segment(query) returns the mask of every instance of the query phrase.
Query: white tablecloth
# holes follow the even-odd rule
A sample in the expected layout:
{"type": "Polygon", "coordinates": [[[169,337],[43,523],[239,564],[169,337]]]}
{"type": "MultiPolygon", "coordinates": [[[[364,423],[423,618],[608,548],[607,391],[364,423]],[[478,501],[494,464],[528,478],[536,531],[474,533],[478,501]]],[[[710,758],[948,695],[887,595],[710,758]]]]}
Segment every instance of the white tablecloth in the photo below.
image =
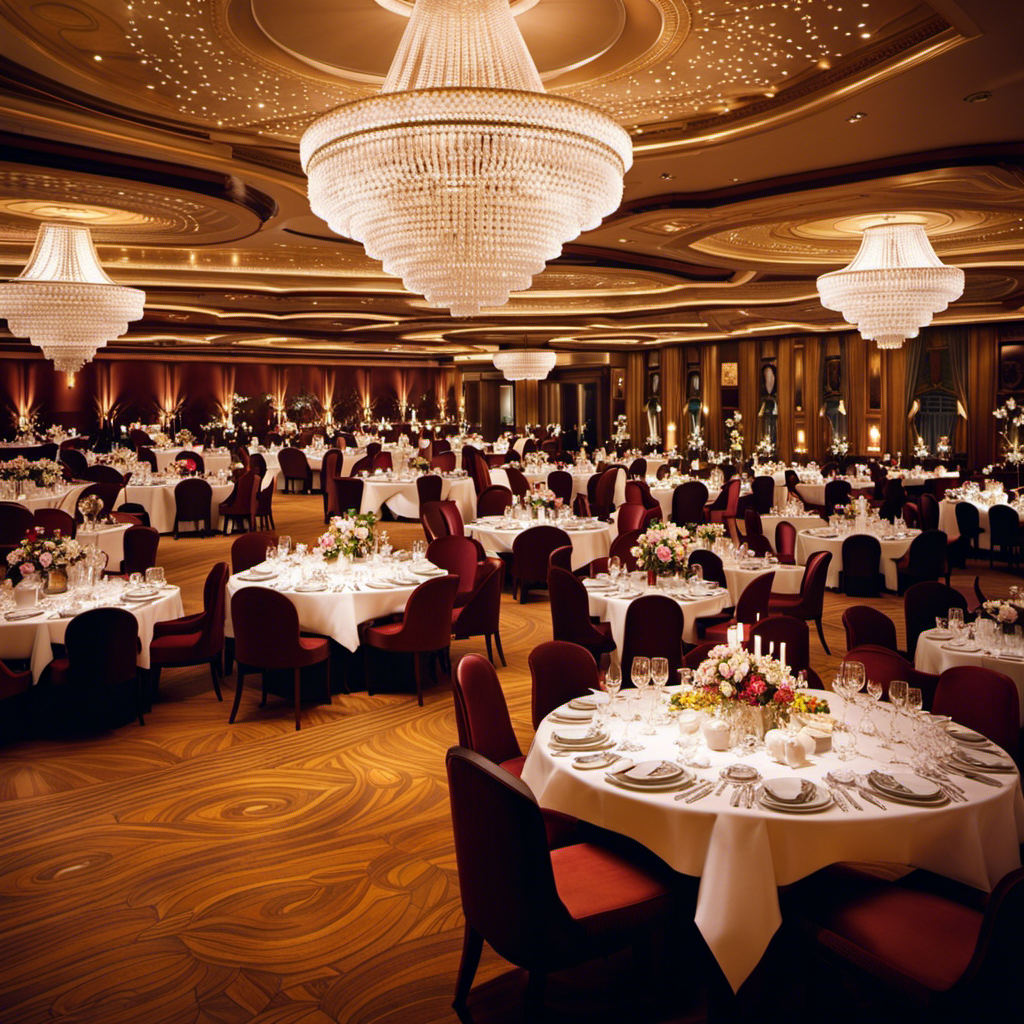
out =
{"type": "Polygon", "coordinates": [[[752,581],[768,572],[775,572],[772,588],[772,594],[790,594],[799,593],[804,571],[804,566],[777,565],[758,569],[744,569],[734,562],[723,564],[731,603],[735,604],[744,590],[752,581]]]}
{"type": "MultiPolygon", "coordinates": [[[[365,479],[360,511],[380,513],[382,507],[385,503],[395,515],[411,519],[419,519],[419,501],[416,481],[387,480],[370,477],[365,479]]],[[[452,500],[456,502],[465,523],[475,518],[476,494],[472,480],[468,478],[452,478],[442,477],[442,500],[452,500]]]]}
{"type": "MultiPolygon", "coordinates": [[[[148,511],[151,526],[163,534],[172,532],[175,514],[174,490],[180,481],[162,484],[152,485],[130,485],[124,489],[122,501],[128,503],[136,503],[141,505],[148,511]]],[[[216,529],[220,528],[221,522],[218,512],[219,505],[231,495],[233,484],[229,483],[220,484],[210,480],[212,490],[211,513],[211,528],[216,529]]],[[[274,478],[268,473],[266,482],[274,478]]],[[[184,529],[192,529],[192,525],[188,523],[184,529]]]]}
{"type": "MultiPolygon", "coordinates": [[[[799,564],[804,566],[812,553],[823,550],[831,551],[833,556],[829,566],[826,585],[830,588],[837,588],[839,584],[839,574],[842,568],[842,545],[849,534],[834,538],[825,538],[818,536],[816,531],[805,531],[797,534],[796,557],[799,564]]],[[[881,549],[880,571],[884,574],[886,588],[895,592],[898,588],[897,572],[894,560],[901,558],[909,548],[913,540],[920,531],[910,530],[905,538],[894,540],[885,540],[878,538],[881,549]]]]}
{"type": "MultiPolygon", "coordinates": [[[[921,808],[890,803],[885,811],[859,800],[865,810],[844,813],[833,807],[817,814],[781,814],[760,807],[730,808],[730,788],[720,797],[712,795],[693,804],[675,800],[673,792],[647,793],[616,787],[606,781],[602,770],[583,771],[572,768],[571,758],[553,758],[547,744],[552,726],[547,720],[540,725],[522,775],[540,804],[637,839],[681,873],[701,877],[695,921],[733,989],[738,989],[759,962],[781,920],[776,887],[795,882],[832,863],[844,861],[887,861],[921,867],[987,891],[1020,863],[1018,845],[1024,838],[1024,804],[1018,776],[990,776],[1003,782],[1000,789],[957,778],[970,800],[937,808],[921,808]]],[[[862,756],[844,764],[832,753],[814,757],[810,766],[795,771],[773,762],[764,751],[745,759],[767,778],[796,775],[819,781],[826,771],[846,767],[863,774],[877,764],[862,756]]],[[[632,755],[637,760],[674,757],[675,724],[658,728],[656,737],[633,734],[644,743],[644,752],[632,755]]],[[[697,774],[714,780],[721,768],[736,761],[734,753],[710,753],[711,769],[697,774]]],[[[615,720],[614,736],[621,735],[622,724],[615,720]]],[[[829,693],[828,700],[839,707],[840,699],[829,693]]]]}
{"type": "MultiPolygon", "coordinates": [[[[45,612],[37,618],[13,622],[0,618],[0,659],[29,659],[34,682],[38,683],[43,671],[53,659],[51,643],[63,643],[67,625],[70,619],[48,618],[47,606],[52,599],[43,598],[40,605],[45,612]]],[[[139,624],[139,634],[142,646],[138,661],[139,667],[150,668],[149,651],[155,622],[178,618],[184,614],[180,589],[170,586],[159,599],[144,605],[131,602],[123,602],[116,605],[133,613],[139,624]]],[[[103,604],[83,605],[83,611],[103,604]]]]}
{"type": "Polygon", "coordinates": [[[94,546],[107,553],[108,557],[108,571],[117,572],[124,557],[124,536],[131,524],[119,523],[108,525],[100,525],[96,531],[90,531],[83,523],[77,527],[76,539],[81,546],[94,546]]]}
{"type": "Polygon", "coordinates": [[[818,516],[813,515],[761,515],[762,531],[774,548],[775,544],[776,528],[780,522],[790,522],[799,534],[802,530],[825,527],[827,523],[818,516]]]}
{"type": "MultiPolygon", "coordinates": [[[[945,498],[939,503],[940,515],[939,529],[946,533],[949,540],[954,540],[960,536],[956,518],[955,507],[960,502],[945,498]]],[[[989,512],[991,506],[983,505],[977,505],[979,516],[979,525],[983,531],[978,540],[978,547],[987,551],[990,547],[990,535],[989,512]]],[[[1024,523],[1024,513],[1017,513],[1023,525],[1024,523]]]]}
{"type": "MultiPolygon", "coordinates": [[[[587,565],[596,558],[605,557],[609,554],[611,542],[617,536],[614,527],[603,523],[591,528],[566,530],[572,545],[571,565],[574,570],[587,565]]],[[[476,538],[487,551],[497,553],[510,552],[517,537],[523,533],[523,529],[505,529],[475,523],[467,526],[467,532],[476,538]]],[[[534,525],[552,525],[564,529],[562,524],[555,522],[539,522],[534,525]]]]}
{"type": "Polygon", "coordinates": [[[949,648],[949,639],[936,639],[930,631],[920,634],[915,652],[915,667],[922,671],[938,675],[949,668],[966,665],[982,667],[1002,673],[1014,681],[1018,689],[1020,712],[1020,725],[1024,729],[1024,661],[1000,656],[994,652],[982,651],[968,652],[949,648]]]}
{"type": "Polygon", "coordinates": [[[152,449],[156,459],[158,471],[162,472],[177,459],[178,454],[182,452],[196,453],[202,456],[204,461],[205,471],[209,473],[215,473],[222,469],[226,470],[230,468],[231,457],[228,453],[220,452],[204,452],[202,448],[190,448],[174,447],[165,449],[152,449]]]}
{"type": "MultiPolygon", "coordinates": [[[[796,489],[799,496],[805,503],[820,506],[824,506],[826,482],[819,483],[799,483],[796,489]]],[[[835,479],[845,480],[851,484],[851,495],[856,496],[860,493],[873,490],[872,481],[854,477],[840,477],[835,479]]],[[[778,503],[778,494],[775,499],[778,503]]]]}
{"type": "Polygon", "coordinates": [[[17,503],[23,505],[31,512],[44,508],[59,508],[74,515],[78,496],[88,484],[74,484],[69,487],[60,486],[55,489],[41,489],[34,491],[32,495],[14,499],[17,503]]]}
{"type": "MultiPolygon", "coordinates": [[[[613,637],[620,652],[623,645],[626,614],[632,599],[620,596],[609,596],[602,592],[588,589],[589,605],[590,614],[610,623],[613,637]]],[[[727,589],[720,589],[715,596],[684,601],[680,602],[684,615],[683,639],[692,644],[701,642],[697,636],[695,623],[698,618],[715,614],[731,604],[727,589]]],[[[665,596],[674,596],[671,592],[657,588],[645,590],[645,594],[659,594],[665,596]]]]}

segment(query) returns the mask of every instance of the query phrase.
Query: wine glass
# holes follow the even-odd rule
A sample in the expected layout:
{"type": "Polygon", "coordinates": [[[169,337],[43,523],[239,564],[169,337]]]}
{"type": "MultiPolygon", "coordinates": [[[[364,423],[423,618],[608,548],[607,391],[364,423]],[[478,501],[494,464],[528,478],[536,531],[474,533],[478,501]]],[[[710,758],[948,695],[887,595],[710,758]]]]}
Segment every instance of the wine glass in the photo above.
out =
{"type": "Polygon", "coordinates": [[[652,709],[651,720],[660,724],[664,723],[664,713],[662,709],[665,688],[669,678],[669,666],[668,659],[663,657],[653,657],[651,661],[651,680],[654,684],[655,694],[652,700],[652,709]]]}
{"type": "MultiPolygon", "coordinates": [[[[640,716],[630,705],[635,699],[631,697],[628,701],[626,710],[624,714],[625,726],[620,745],[615,749],[626,752],[637,752],[643,750],[643,744],[629,737],[633,720],[640,720],[640,716]]],[[[631,667],[631,677],[635,686],[639,687],[639,679],[644,677],[643,673],[638,672],[638,662],[648,662],[647,658],[634,658],[631,667]]],[[[645,670],[647,679],[649,677],[649,661],[645,670]]]]}
{"type": "Polygon", "coordinates": [[[617,661],[612,660],[609,664],[604,677],[604,688],[609,696],[609,717],[619,717],[615,709],[618,694],[620,690],[622,682],[621,668],[617,661]]]}
{"type": "MultiPolygon", "coordinates": [[[[871,717],[871,711],[874,705],[870,705],[866,710],[860,726],[861,734],[874,736],[878,735],[878,731],[871,717]]],[[[867,693],[873,702],[879,702],[883,693],[883,685],[880,681],[870,680],[867,683],[867,693]]],[[[884,736],[881,741],[882,747],[886,746],[884,736]]]]}
{"type": "Polygon", "coordinates": [[[290,536],[286,535],[279,536],[278,545],[278,551],[279,557],[284,558],[288,556],[292,549],[292,540],[290,536]]]}
{"type": "Polygon", "coordinates": [[[643,701],[643,692],[651,680],[651,666],[649,657],[639,656],[633,658],[631,666],[631,679],[637,692],[637,705],[634,717],[637,721],[641,719],[641,709],[643,701]]]}
{"type": "Polygon", "coordinates": [[[613,583],[617,582],[622,570],[621,560],[618,556],[612,555],[608,561],[608,573],[613,583]]]}
{"type": "Polygon", "coordinates": [[[908,696],[908,682],[900,680],[891,680],[889,688],[889,700],[893,709],[890,732],[890,747],[898,742],[896,738],[896,727],[898,718],[905,708],[908,696]]]}

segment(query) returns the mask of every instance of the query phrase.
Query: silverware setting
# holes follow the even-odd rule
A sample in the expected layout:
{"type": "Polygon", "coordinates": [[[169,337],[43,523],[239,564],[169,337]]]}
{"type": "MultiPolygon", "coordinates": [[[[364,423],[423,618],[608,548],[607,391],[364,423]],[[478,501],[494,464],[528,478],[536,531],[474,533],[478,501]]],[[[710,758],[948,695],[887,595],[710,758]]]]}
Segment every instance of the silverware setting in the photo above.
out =
{"type": "Polygon", "coordinates": [[[711,794],[714,790],[714,784],[709,781],[702,781],[693,789],[687,792],[677,794],[674,798],[676,800],[684,800],[688,804],[698,801],[711,794]]]}

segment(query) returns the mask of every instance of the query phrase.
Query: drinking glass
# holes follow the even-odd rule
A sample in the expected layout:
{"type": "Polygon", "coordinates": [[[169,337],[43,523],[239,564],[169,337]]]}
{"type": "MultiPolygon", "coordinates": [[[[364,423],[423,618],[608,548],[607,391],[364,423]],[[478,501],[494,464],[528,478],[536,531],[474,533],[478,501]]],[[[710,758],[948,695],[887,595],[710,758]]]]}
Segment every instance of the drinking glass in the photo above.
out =
{"type": "Polygon", "coordinates": [[[275,545],[268,545],[265,554],[265,559],[268,564],[275,562],[279,554],[279,548],[275,545]]]}
{"type": "Polygon", "coordinates": [[[655,692],[652,702],[653,706],[651,720],[663,725],[664,715],[662,708],[664,690],[669,678],[669,666],[668,659],[663,657],[656,657],[651,659],[651,679],[655,688],[655,692]]]}
{"type": "Polygon", "coordinates": [[[292,547],[292,540],[290,536],[286,535],[279,536],[278,545],[278,552],[280,557],[286,557],[290,554],[292,547]]]}
{"type": "Polygon", "coordinates": [[[833,749],[840,761],[847,761],[853,759],[856,755],[855,735],[846,722],[836,722],[833,727],[832,738],[833,749]]]}
{"type": "MultiPolygon", "coordinates": [[[[627,706],[624,714],[625,726],[622,738],[617,750],[628,752],[637,752],[643,750],[643,744],[630,737],[630,729],[633,721],[640,720],[640,716],[632,705],[636,698],[630,696],[627,700],[627,706]]],[[[642,677],[638,672],[638,662],[647,662],[647,658],[634,658],[631,668],[631,678],[637,688],[641,684],[637,681],[642,677]]],[[[647,664],[645,678],[649,679],[649,663],[647,664]]]]}
{"type": "Polygon", "coordinates": [[[604,688],[609,696],[609,717],[620,717],[616,711],[617,697],[621,687],[622,680],[621,669],[617,661],[612,660],[609,664],[604,677],[604,688]]]}
{"type": "Polygon", "coordinates": [[[921,711],[923,706],[923,694],[921,688],[917,687],[908,687],[906,703],[906,710],[908,714],[915,714],[921,711]]]}
{"type": "Polygon", "coordinates": [[[889,738],[891,747],[897,743],[896,730],[898,720],[905,708],[907,701],[909,687],[907,681],[897,680],[892,680],[889,687],[889,700],[893,710],[890,725],[891,725],[889,738]]]}
{"type": "Polygon", "coordinates": [[[676,742],[679,749],[679,755],[684,764],[689,763],[693,758],[699,744],[699,738],[700,715],[692,710],[684,710],[676,713],[676,720],[679,732],[676,742]]]}
{"type": "Polygon", "coordinates": [[[608,573],[613,583],[616,583],[621,573],[622,569],[621,561],[618,556],[611,556],[608,561],[608,573]]]}
{"type": "Polygon", "coordinates": [[[143,574],[139,572],[134,572],[129,575],[128,582],[130,586],[135,587],[142,586],[144,579],[143,574]]]}
{"type": "MultiPolygon", "coordinates": [[[[874,704],[867,706],[860,727],[860,732],[865,735],[875,736],[880,734],[871,716],[874,704]]],[[[867,694],[876,705],[880,700],[883,693],[883,685],[880,681],[870,680],[867,683],[867,694]]],[[[880,740],[882,746],[886,746],[884,736],[880,740]]]]}

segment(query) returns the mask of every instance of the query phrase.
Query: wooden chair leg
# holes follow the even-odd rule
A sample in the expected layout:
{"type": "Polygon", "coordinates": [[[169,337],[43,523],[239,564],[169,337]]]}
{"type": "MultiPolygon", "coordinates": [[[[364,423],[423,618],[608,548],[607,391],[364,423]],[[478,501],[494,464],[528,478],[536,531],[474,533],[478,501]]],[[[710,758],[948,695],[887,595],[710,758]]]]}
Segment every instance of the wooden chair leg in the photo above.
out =
{"type": "Polygon", "coordinates": [[[294,699],[295,721],[295,727],[296,731],[300,730],[300,694],[301,670],[297,666],[294,670],[294,699]]]}
{"type": "Polygon", "coordinates": [[[218,677],[219,673],[219,656],[210,660],[210,670],[214,688],[218,701],[223,700],[218,677]]]}
{"type": "Polygon", "coordinates": [[[370,649],[364,644],[362,651],[363,662],[364,680],[365,687],[367,692],[367,696],[373,696],[374,694],[371,679],[371,675],[369,663],[370,659],[370,649]]]}
{"type": "Polygon", "coordinates": [[[421,664],[421,657],[419,653],[413,653],[413,664],[418,704],[422,707],[424,703],[423,698],[421,664]]]}
{"type": "Polygon", "coordinates": [[[235,642],[233,637],[225,637],[224,660],[224,674],[229,675],[233,672],[234,658],[235,642]]]}
{"type": "Polygon", "coordinates": [[[484,635],[488,659],[493,666],[494,663],[491,635],[489,633],[484,635]]]}
{"type": "Polygon", "coordinates": [[[459,1010],[465,1008],[467,999],[478,967],[483,945],[483,937],[467,923],[464,926],[463,949],[457,979],[455,997],[452,1004],[454,1009],[459,1010]]]}
{"type": "Polygon", "coordinates": [[[826,642],[823,630],[822,620],[820,617],[815,620],[820,641],[827,656],[831,653],[826,642]]]}
{"type": "Polygon", "coordinates": [[[245,668],[240,662],[237,667],[236,688],[235,696],[232,709],[229,720],[229,724],[233,724],[235,720],[240,703],[244,681],[245,672],[245,668]]]}
{"type": "Polygon", "coordinates": [[[503,667],[507,667],[507,663],[504,655],[499,631],[495,631],[494,635],[494,639],[497,651],[503,667]]]}

